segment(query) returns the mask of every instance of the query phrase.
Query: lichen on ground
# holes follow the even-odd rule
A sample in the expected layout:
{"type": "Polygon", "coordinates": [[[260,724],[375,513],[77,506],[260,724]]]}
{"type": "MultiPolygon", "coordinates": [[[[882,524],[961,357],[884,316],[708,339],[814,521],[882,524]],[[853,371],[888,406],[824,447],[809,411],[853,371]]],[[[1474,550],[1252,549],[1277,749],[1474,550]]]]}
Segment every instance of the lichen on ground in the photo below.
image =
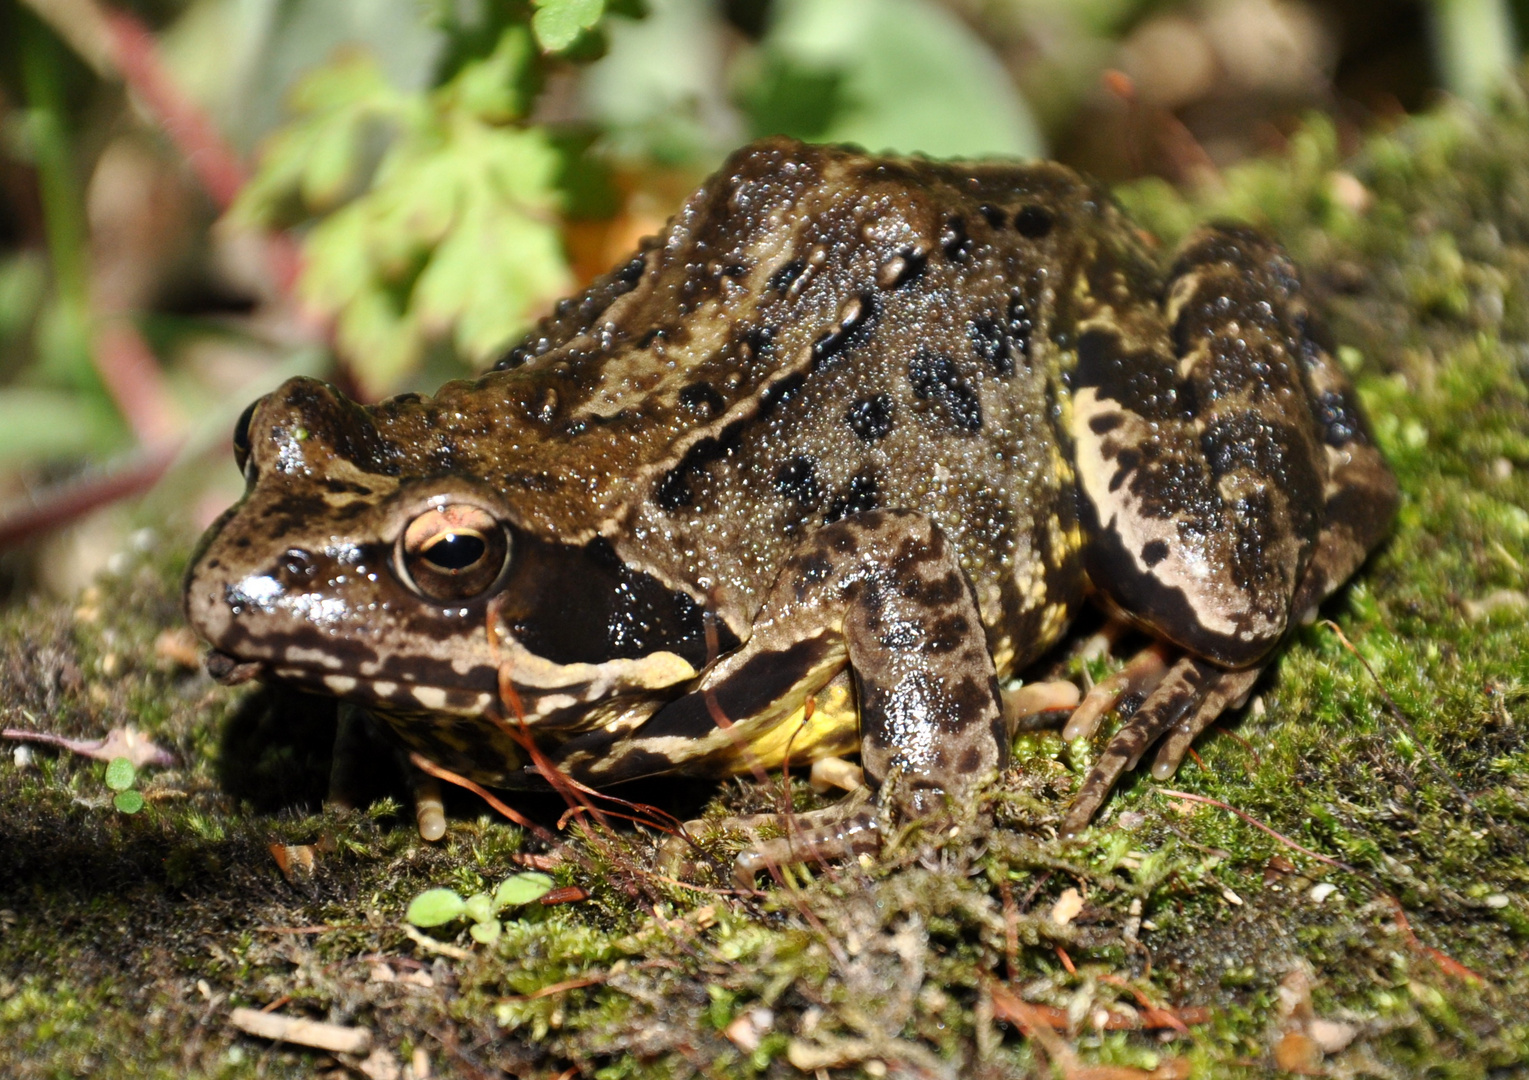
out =
{"type": "MultiPolygon", "coordinates": [[[[158,635],[178,624],[175,559],[143,556],[74,605],[21,607],[0,624],[0,690],[5,725],[87,737],[130,723],[174,751],[179,764],[140,779],[149,807],[135,816],[113,811],[101,764],[41,748],[0,763],[0,1071],[15,1077],[305,1076],[335,1063],[325,1055],[242,1037],[226,1021],[235,1005],[370,1027],[381,1053],[364,1066],[375,1077],[423,1052],[436,1076],[886,1075],[1242,1076],[1296,1066],[1333,1075],[1506,1075],[1529,1064],[1529,634],[1529,113],[1513,104],[1491,119],[1452,108],[1410,121],[1343,158],[1326,123],[1313,120],[1279,157],[1227,173],[1220,189],[1188,197],[1147,182],[1119,193],[1137,220],[1169,246],[1196,221],[1221,215],[1254,221],[1290,246],[1327,314],[1405,494],[1394,538],[1323,611],[1334,623],[1302,628],[1246,712],[1209,737],[1170,787],[1239,810],[1174,796],[1133,775],[1082,839],[1061,843],[1054,825],[1089,751],[1030,733],[986,808],[997,826],[908,839],[875,865],[799,872],[755,898],[655,877],[651,831],[569,832],[556,883],[583,889],[584,899],[514,911],[493,945],[475,945],[457,923],[423,941],[401,924],[409,899],[428,888],[489,889],[543,845],[462,798],[445,841],[424,845],[394,800],[362,813],[319,810],[334,719],[322,704],[273,691],[230,693],[178,663],[158,635]],[[316,873],[288,882],[272,859],[270,844],[313,845],[316,873]]],[[[647,788],[632,796],[682,816],[773,808],[778,790],[743,782],[647,788]]],[[[525,807],[540,824],[555,825],[562,806],[543,799],[525,807]]]]}

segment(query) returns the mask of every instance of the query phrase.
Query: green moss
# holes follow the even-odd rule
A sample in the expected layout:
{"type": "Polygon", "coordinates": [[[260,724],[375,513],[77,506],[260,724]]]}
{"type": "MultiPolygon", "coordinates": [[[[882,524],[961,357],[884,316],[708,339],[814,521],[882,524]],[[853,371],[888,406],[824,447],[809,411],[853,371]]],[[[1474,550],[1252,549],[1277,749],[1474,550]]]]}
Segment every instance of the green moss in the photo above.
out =
{"type": "MultiPolygon", "coordinates": [[[[999,828],[964,833],[921,855],[914,842],[887,852],[880,867],[802,870],[763,897],[739,899],[656,879],[650,833],[577,834],[556,881],[588,891],[583,901],[517,910],[499,939],[459,960],[408,938],[399,923],[410,898],[427,888],[491,889],[534,844],[462,798],[443,843],[421,844],[396,800],[359,814],[320,810],[333,718],[321,705],[273,692],[227,692],[155,658],[154,638],[177,621],[174,565],[139,564],[77,607],[19,609],[0,623],[0,690],[11,724],[82,736],[131,722],[177,753],[176,767],[139,774],[149,807],[131,818],[111,811],[102,765],[40,749],[25,769],[0,758],[0,1065],[16,1076],[310,1076],[324,1057],[239,1037],[224,1020],[236,1004],[367,1026],[400,1061],[419,1046],[438,1075],[785,1076],[818,1062],[838,1077],[904,1066],[911,1071],[1039,1075],[1047,1055],[994,1013],[987,988],[997,979],[1076,1022],[1061,1038],[1079,1060],[1151,1070],[1179,1056],[1201,1077],[1272,1073],[1282,978],[1305,964],[1317,1014],[1353,1025],[1355,1041],[1326,1064],[1355,1074],[1489,1076],[1529,1064],[1529,741],[1529,659],[1520,596],[1529,581],[1529,118],[1516,111],[1492,118],[1452,110],[1410,121],[1344,160],[1328,124],[1314,119],[1282,157],[1229,171],[1217,191],[1186,197],[1151,182],[1121,192],[1135,216],[1170,245],[1206,217],[1251,219],[1291,247],[1335,330],[1405,496],[1394,537],[1326,610],[1354,650],[1324,623],[1301,629],[1245,714],[1199,741],[1199,760],[1165,786],[1224,802],[1346,870],[1307,855],[1217,806],[1176,799],[1139,774],[1129,777],[1097,826],[1072,845],[1054,839],[1055,820],[1089,749],[1030,734],[990,806],[999,828]],[[1092,1014],[1143,1002],[1212,1011],[1189,1038],[1091,1028],[1092,1014]],[[315,844],[318,873],[288,883],[267,850],[270,843],[315,844]],[[1067,926],[1046,917],[1068,889],[1086,904],[1067,926]]],[[[642,794],[677,814],[745,812],[773,808],[777,795],[749,782],[642,794]]],[[[550,827],[563,807],[534,799],[525,808],[550,827]]],[[[448,947],[472,945],[457,923],[438,932],[448,947]]],[[[791,801],[814,802],[798,781],[791,801]]]]}

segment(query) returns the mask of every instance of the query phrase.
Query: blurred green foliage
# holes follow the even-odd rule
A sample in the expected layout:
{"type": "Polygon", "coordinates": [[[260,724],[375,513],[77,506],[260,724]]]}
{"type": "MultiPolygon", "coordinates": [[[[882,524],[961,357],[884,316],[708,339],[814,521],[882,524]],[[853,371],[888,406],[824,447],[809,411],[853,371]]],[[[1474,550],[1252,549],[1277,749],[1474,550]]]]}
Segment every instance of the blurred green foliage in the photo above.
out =
{"type": "MultiPolygon", "coordinates": [[[[1132,30],[1168,12],[1205,13],[1218,4],[1162,0],[371,0],[116,0],[150,25],[171,81],[254,166],[225,229],[290,230],[302,251],[295,296],[329,331],[322,374],[337,360],[360,393],[377,396],[481,369],[555,299],[611,251],[570,252],[570,222],[620,215],[646,183],[664,206],[744,140],[771,133],[943,156],[1045,155],[1048,134],[1063,135],[1132,30]]],[[[101,376],[97,233],[86,196],[104,148],[130,130],[171,159],[184,152],[155,128],[154,118],[65,44],[69,7],[49,0],[0,0],[0,479],[91,459],[130,445],[143,425],[125,422],[121,386],[101,376]]],[[[245,373],[237,398],[253,395],[290,366],[300,343],[258,327],[273,297],[245,287],[244,302],[256,307],[252,324],[228,323],[222,310],[130,311],[157,356],[167,395],[195,445],[223,439],[230,391],[182,355],[199,339],[246,335],[267,353],[265,375],[245,373]]],[[[1450,87],[1467,96],[1491,95],[1514,58],[1529,0],[1417,0],[1430,15],[1434,61],[1450,87]]],[[[214,262],[211,205],[190,201],[181,213],[201,235],[203,271],[214,262]]]]}
{"type": "Polygon", "coordinates": [[[570,286],[556,222],[558,151],[544,130],[517,125],[533,97],[535,47],[526,23],[511,21],[501,29],[491,53],[465,61],[447,82],[424,95],[396,91],[366,55],[346,55],[299,83],[292,102],[298,117],[269,141],[260,170],[232,211],[240,223],[269,228],[312,222],[305,241],[306,262],[300,288],[303,298],[336,319],[334,343],[366,387],[377,392],[395,386],[420,357],[431,338],[449,336],[461,354],[480,364],[527,322],[529,315],[570,286]]]}

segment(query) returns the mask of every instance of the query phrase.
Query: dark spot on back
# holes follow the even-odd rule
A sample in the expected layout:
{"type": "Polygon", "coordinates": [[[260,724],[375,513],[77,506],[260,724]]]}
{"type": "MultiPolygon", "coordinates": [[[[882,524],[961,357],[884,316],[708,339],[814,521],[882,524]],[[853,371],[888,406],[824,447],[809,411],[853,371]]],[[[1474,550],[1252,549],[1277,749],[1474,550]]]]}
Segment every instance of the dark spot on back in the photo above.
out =
{"type": "Polygon", "coordinates": [[[964,381],[951,357],[921,347],[909,365],[908,379],[915,395],[922,400],[935,400],[944,407],[954,425],[963,431],[978,431],[981,427],[982,421],[980,400],[975,389],[964,381]]]}
{"type": "Polygon", "coordinates": [[[1015,215],[1014,226],[1019,233],[1029,239],[1039,239],[1045,237],[1052,229],[1054,222],[1053,214],[1044,207],[1032,204],[1021,208],[1015,215]]]}
{"type": "Polygon", "coordinates": [[[1005,213],[1003,209],[994,205],[984,203],[979,207],[979,211],[986,220],[990,227],[996,230],[1002,229],[1005,224],[1005,213]]]}
{"type": "Polygon", "coordinates": [[[1111,479],[1108,490],[1114,492],[1123,484],[1127,476],[1138,468],[1141,461],[1141,453],[1135,449],[1125,449],[1120,452],[1116,459],[1117,469],[1111,479]]]}
{"type": "Polygon", "coordinates": [[[897,275],[891,282],[889,287],[894,289],[899,288],[917,279],[923,272],[927,263],[927,253],[918,249],[909,249],[897,253],[903,262],[902,268],[897,275]]]}
{"type": "Polygon", "coordinates": [[[710,418],[720,414],[723,410],[725,403],[720,393],[709,382],[701,381],[685,387],[680,391],[679,402],[686,409],[704,418],[710,418]]]}
{"type": "Polygon", "coordinates": [[[846,490],[832,501],[825,518],[825,524],[835,522],[851,514],[862,513],[875,509],[879,503],[879,483],[874,475],[863,473],[854,477],[846,490]]]}
{"type": "Polygon", "coordinates": [[[1010,352],[1011,358],[1016,352],[1027,364],[1030,358],[1031,342],[1034,323],[1027,306],[1021,296],[1011,297],[1008,313],[1008,327],[1010,352]]]}
{"type": "Polygon", "coordinates": [[[693,502],[694,493],[690,485],[692,478],[701,473],[710,462],[724,455],[737,440],[739,424],[731,424],[715,438],[709,437],[701,439],[688,450],[680,463],[668,472],[655,488],[654,501],[664,512],[672,512],[693,502]]]}
{"type": "Polygon", "coordinates": [[[642,256],[636,256],[623,266],[616,276],[621,281],[629,286],[635,286],[641,278],[645,270],[647,260],[642,256]]]}
{"type": "Polygon", "coordinates": [[[820,502],[822,494],[815,471],[815,461],[808,455],[799,455],[789,460],[776,471],[776,488],[779,493],[794,500],[804,508],[813,508],[820,502]]]}
{"type": "Polygon", "coordinates": [[[987,317],[979,317],[968,324],[968,333],[977,356],[988,364],[1000,377],[1013,374],[1014,367],[1005,330],[997,320],[987,317]]]}
{"type": "Polygon", "coordinates": [[[773,347],[774,332],[770,326],[757,325],[748,328],[741,336],[742,344],[756,358],[768,356],[773,347]]]}
{"type": "Polygon", "coordinates": [[[1118,428],[1124,421],[1124,416],[1119,412],[1092,417],[1089,421],[1089,428],[1094,434],[1103,435],[1118,428]]]}
{"type": "Polygon", "coordinates": [[[767,283],[769,288],[776,292],[785,294],[805,270],[805,263],[799,259],[793,259],[779,268],[770,275],[767,283]]]}
{"type": "Polygon", "coordinates": [[[690,504],[694,497],[688,482],[688,473],[682,468],[677,468],[670,471],[660,482],[655,489],[654,500],[657,506],[666,512],[672,512],[690,504]]]}
{"type": "Polygon", "coordinates": [[[858,295],[858,306],[854,308],[852,316],[819,336],[813,343],[813,364],[817,365],[856,345],[863,344],[873,330],[879,311],[876,295],[868,290],[858,295]]]}
{"type": "Polygon", "coordinates": [[[940,234],[940,246],[947,257],[956,262],[966,262],[971,256],[972,242],[968,234],[964,220],[958,216],[946,218],[940,234]]]}
{"type": "Polygon", "coordinates": [[[1155,567],[1167,557],[1169,552],[1169,545],[1165,540],[1157,539],[1149,542],[1143,546],[1141,553],[1142,558],[1148,567],[1155,567]]]}
{"type": "Polygon", "coordinates": [[[975,773],[982,764],[982,756],[980,750],[975,746],[969,746],[962,755],[957,767],[960,772],[968,774],[975,773]]]}
{"type": "Polygon", "coordinates": [[[844,418],[852,430],[862,441],[873,442],[885,437],[891,431],[894,405],[889,394],[882,393],[854,401],[844,418]]]}
{"type": "Polygon", "coordinates": [[[806,381],[806,373],[797,371],[767,386],[760,395],[759,416],[766,417],[775,409],[786,402],[806,381]]]}

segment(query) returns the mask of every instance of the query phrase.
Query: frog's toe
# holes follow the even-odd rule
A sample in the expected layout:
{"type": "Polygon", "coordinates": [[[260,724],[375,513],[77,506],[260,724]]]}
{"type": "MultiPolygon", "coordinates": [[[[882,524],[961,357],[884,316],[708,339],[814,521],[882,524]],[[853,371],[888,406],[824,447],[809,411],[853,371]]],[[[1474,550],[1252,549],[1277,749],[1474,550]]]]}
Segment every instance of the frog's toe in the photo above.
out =
{"type": "Polygon", "coordinates": [[[1154,643],[1133,656],[1122,669],[1095,685],[1073,711],[1063,730],[1063,738],[1067,741],[1091,737],[1103,716],[1128,697],[1135,696],[1144,702],[1163,681],[1168,671],[1168,648],[1160,643],[1154,643]]]}
{"type": "Polygon", "coordinates": [[[1192,717],[1176,726],[1163,737],[1155,756],[1151,770],[1153,777],[1159,781],[1171,778],[1188,753],[1192,742],[1225,712],[1243,705],[1261,673],[1261,667],[1221,673],[1202,699],[1192,717]]]}
{"type": "Polygon", "coordinates": [[[1164,739],[1151,770],[1158,780],[1171,776],[1195,739],[1227,709],[1243,701],[1258,677],[1260,668],[1227,671],[1198,658],[1183,657],[1163,674],[1146,700],[1113,737],[1076,794],[1060,829],[1065,837],[1075,836],[1086,827],[1122,775],[1135,767],[1148,748],[1164,739]]]}
{"type": "Polygon", "coordinates": [[[669,837],[660,848],[658,863],[665,873],[682,878],[695,875],[704,864],[704,857],[692,838],[702,832],[743,832],[750,841],[736,857],[733,878],[739,887],[753,890],[758,873],[789,865],[838,863],[865,853],[874,853],[881,847],[875,809],[869,804],[868,789],[861,788],[842,803],[822,809],[796,814],[763,814],[686,822],[683,833],[669,837]],[[781,834],[767,839],[759,834],[766,827],[781,834]]]}
{"type": "Polygon", "coordinates": [[[734,881],[740,888],[752,889],[760,872],[774,873],[780,866],[813,863],[824,865],[843,862],[862,854],[871,854],[880,850],[881,840],[874,809],[865,807],[853,813],[834,812],[836,808],[814,814],[784,815],[778,819],[785,834],[770,840],[757,840],[737,856],[734,866],[734,881]]]}
{"type": "Polygon", "coordinates": [[[446,833],[446,823],[442,789],[437,779],[411,766],[411,785],[417,826],[421,838],[427,841],[438,841],[446,833]]]}

